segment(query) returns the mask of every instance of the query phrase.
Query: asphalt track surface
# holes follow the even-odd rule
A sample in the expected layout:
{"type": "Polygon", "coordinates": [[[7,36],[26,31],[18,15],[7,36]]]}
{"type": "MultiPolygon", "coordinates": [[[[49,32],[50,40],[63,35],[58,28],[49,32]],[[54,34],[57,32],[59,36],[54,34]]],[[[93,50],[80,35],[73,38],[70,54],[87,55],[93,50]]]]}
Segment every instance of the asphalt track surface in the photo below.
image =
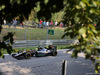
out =
{"type": "Polygon", "coordinates": [[[14,58],[10,55],[5,55],[5,59],[0,58],[0,69],[1,75],[62,75],[62,61],[65,60],[67,61],[67,68],[66,72],[67,74],[65,75],[86,75],[86,73],[94,73],[94,67],[91,61],[89,60],[85,60],[84,56],[85,55],[81,53],[77,59],[73,58],[71,58],[71,52],[69,52],[66,54],[67,49],[63,50],[59,50],[58,53],[58,55],[57,56],[53,56],[39,57],[31,57],[31,59],[28,59],[18,60],[14,58]]]}

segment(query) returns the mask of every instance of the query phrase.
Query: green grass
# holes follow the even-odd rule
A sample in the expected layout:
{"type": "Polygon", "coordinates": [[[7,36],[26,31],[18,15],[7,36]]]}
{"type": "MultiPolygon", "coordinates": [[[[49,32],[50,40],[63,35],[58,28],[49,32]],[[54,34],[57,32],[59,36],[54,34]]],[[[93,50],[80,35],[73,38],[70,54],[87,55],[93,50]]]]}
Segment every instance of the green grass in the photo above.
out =
{"type": "MultiPolygon", "coordinates": [[[[57,49],[65,49],[71,47],[71,45],[59,45],[58,44],[57,49]]],[[[21,49],[25,49],[23,50],[27,49],[25,50],[30,49],[36,49],[38,47],[29,47],[25,48],[15,48],[19,50],[21,49]]]]}
{"type": "MultiPolygon", "coordinates": [[[[10,28],[6,28],[5,30],[5,27],[2,31],[2,36],[6,34],[8,33],[6,32],[15,32],[14,39],[15,40],[25,40],[25,36],[26,38],[26,40],[47,40],[47,29],[46,28],[42,29],[38,28],[26,28],[26,31],[25,28],[15,28],[17,29],[10,28]],[[26,32],[26,36],[25,34],[26,32]]],[[[54,40],[61,39],[59,40],[63,39],[61,38],[64,33],[64,28],[51,28],[54,30],[55,34],[53,35],[48,35],[48,39],[50,40],[54,40]]],[[[69,37],[66,37],[66,39],[69,39],[69,37]]],[[[49,29],[51,29],[50,27],[49,29]]],[[[0,39],[1,39],[1,38],[0,37],[0,39]]]]}

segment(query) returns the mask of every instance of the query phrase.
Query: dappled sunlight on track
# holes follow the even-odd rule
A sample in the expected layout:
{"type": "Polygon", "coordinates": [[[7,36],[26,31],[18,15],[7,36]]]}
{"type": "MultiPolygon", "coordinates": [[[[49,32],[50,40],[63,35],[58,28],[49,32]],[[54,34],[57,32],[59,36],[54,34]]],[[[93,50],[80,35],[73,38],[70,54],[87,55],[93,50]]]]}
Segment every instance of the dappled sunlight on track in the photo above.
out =
{"type": "Polygon", "coordinates": [[[24,68],[17,65],[16,62],[7,61],[9,62],[1,63],[0,64],[0,71],[4,73],[6,75],[15,75],[14,73],[16,73],[16,75],[22,74],[20,75],[29,75],[27,74],[31,72],[31,69],[27,68],[24,68]]]}

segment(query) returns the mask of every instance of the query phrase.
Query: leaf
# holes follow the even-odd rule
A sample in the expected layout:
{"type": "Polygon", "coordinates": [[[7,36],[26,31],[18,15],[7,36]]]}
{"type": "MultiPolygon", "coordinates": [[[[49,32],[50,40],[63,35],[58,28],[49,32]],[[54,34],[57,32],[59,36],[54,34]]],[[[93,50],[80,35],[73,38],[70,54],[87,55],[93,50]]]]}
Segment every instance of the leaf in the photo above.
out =
{"type": "Polygon", "coordinates": [[[100,58],[98,57],[96,57],[96,60],[99,60],[100,58]]]}
{"type": "Polygon", "coordinates": [[[81,49],[85,48],[86,47],[85,44],[80,44],[81,49]]]}
{"type": "Polygon", "coordinates": [[[94,29],[91,30],[96,34],[99,33],[94,29]]]}
{"type": "Polygon", "coordinates": [[[87,16],[86,18],[91,22],[93,22],[92,19],[87,16]]]}
{"type": "Polygon", "coordinates": [[[86,36],[85,32],[83,35],[82,33],[83,38],[87,37],[86,36]]]}
{"type": "Polygon", "coordinates": [[[90,49],[86,49],[86,53],[90,55],[91,54],[91,50],[90,49]]]}
{"type": "Polygon", "coordinates": [[[98,70],[95,70],[96,75],[98,72],[98,70]]]}
{"type": "Polygon", "coordinates": [[[75,53],[73,52],[71,56],[72,58],[75,57],[75,53]]]}
{"type": "Polygon", "coordinates": [[[78,5],[76,5],[77,10],[78,9],[80,9],[82,8],[78,5]]]}
{"type": "Polygon", "coordinates": [[[0,10],[4,9],[5,7],[5,5],[1,5],[3,6],[0,6],[0,10]]]}
{"type": "Polygon", "coordinates": [[[98,61],[95,65],[95,73],[98,73],[99,71],[99,65],[98,61]]]}
{"type": "Polygon", "coordinates": [[[88,5],[89,6],[90,6],[89,2],[86,0],[81,0],[88,5]]]}
{"type": "Polygon", "coordinates": [[[99,6],[100,6],[100,2],[99,1],[95,1],[95,3],[99,6]]]}
{"type": "Polygon", "coordinates": [[[97,5],[96,1],[93,1],[94,6],[98,6],[97,5]]]}
{"type": "Polygon", "coordinates": [[[83,8],[87,7],[86,6],[86,4],[82,1],[81,0],[80,4],[82,7],[83,8]]]}
{"type": "Polygon", "coordinates": [[[85,28],[81,28],[80,30],[79,28],[79,34],[80,34],[82,35],[86,33],[86,29],[85,28]]]}
{"type": "Polygon", "coordinates": [[[91,14],[95,12],[95,9],[91,8],[93,9],[90,9],[89,11],[91,14]]]}

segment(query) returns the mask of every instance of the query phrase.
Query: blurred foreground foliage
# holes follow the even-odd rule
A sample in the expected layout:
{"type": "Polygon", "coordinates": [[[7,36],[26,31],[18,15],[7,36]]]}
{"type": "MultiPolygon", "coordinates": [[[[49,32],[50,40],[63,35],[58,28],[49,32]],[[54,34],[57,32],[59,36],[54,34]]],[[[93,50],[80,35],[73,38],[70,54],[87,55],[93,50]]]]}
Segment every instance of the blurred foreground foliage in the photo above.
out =
{"type": "Polygon", "coordinates": [[[94,23],[95,19],[97,21],[99,21],[100,13],[100,0],[67,0],[67,4],[66,15],[65,14],[66,18],[66,21],[69,26],[66,30],[65,28],[65,35],[64,33],[63,37],[66,36],[70,36],[72,38],[78,37],[77,38],[79,42],[78,44],[77,42],[77,45],[73,46],[72,50],[73,49],[74,49],[72,54],[72,58],[73,57],[77,58],[78,54],[78,53],[83,52],[85,53],[85,58],[88,59],[92,60],[95,65],[95,72],[98,73],[100,69],[100,60],[99,62],[100,58],[100,38],[98,32],[95,27],[93,23],[94,23]]]}

